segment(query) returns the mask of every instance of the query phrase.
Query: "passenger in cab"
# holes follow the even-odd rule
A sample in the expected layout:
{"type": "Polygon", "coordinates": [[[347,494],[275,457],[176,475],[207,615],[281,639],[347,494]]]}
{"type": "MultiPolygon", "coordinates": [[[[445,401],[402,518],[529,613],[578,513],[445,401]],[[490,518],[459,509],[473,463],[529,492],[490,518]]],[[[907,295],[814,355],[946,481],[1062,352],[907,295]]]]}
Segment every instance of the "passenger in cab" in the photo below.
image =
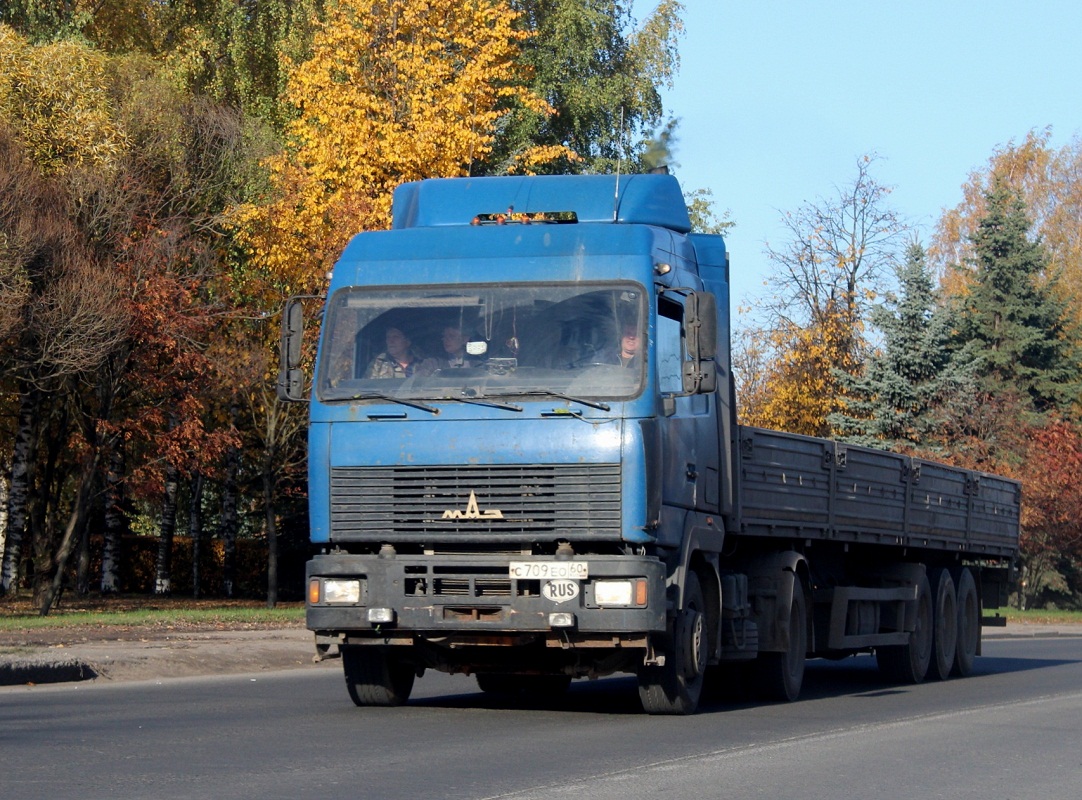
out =
{"type": "Polygon", "coordinates": [[[385,334],[385,351],[376,356],[369,365],[363,378],[407,378],[415,374],[424,375],[431,374],[436,367],[435,359],[424,359],[413,349],[411,339],[398,327],[389,327],[385,334]]]}

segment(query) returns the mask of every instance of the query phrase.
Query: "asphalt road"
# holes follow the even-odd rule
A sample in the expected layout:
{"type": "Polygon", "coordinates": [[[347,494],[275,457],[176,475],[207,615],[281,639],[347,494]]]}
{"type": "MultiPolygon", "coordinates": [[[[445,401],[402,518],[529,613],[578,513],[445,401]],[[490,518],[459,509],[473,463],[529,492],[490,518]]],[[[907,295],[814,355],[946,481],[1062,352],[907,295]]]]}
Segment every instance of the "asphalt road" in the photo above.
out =
{"type": "Polygon", "coordinates": [[[397,709],[357,709],[349,702],[338,671],[286,672],[97,685],[83,683],[0,690],[0,798],[318,798],[585,798],[801,798],[983,798],[1078,798],[1082,787],[1082,638],[1010,638],[987,642],[973,677],[906,688],[883,684],[870,657],[810,663],[802,700],[788,705],[713,704],[692,718],[649,717],[640,713],[633,680],[576,682],[564,700],[549,706],[501,703],[478,692],[472,679],[430,673],[418,682],[409,706],[397,709]]]}

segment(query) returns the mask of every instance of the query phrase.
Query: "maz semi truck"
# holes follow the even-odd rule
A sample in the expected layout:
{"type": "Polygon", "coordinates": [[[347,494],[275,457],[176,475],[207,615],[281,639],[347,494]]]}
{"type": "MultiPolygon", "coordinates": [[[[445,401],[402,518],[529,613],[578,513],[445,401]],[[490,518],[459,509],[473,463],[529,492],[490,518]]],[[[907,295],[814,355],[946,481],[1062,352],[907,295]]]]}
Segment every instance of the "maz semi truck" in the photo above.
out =
{"type": "Polygon", "coordinates": [[[743,670],[766,699],[794,700],[800,692],[806,659],[872,652],[890,680],[913,683],[969,673],[981,648],[982,606],[1004,604],[1018,544],[1020,487],[1015,481],[899,454],[738,425],[730,358],[729,259],[722,237],[694,233],[677,180],[668,175],[438,178],[400,186],[394,194],[392,230],[357,234],[336,263],[325,302],[311,391],[301,367],[302,301],[291,299],[283,313],[281,398],[310,402],[309,483],[311,538],[318,551],[307,566],[307,621],[322,655],[341,654],[348,694],[357,705],[401,705],[426,669],[473,675],[484,692],[560,692],[574,679],[633,673],[647,713],[694,713],[706,682],[731,680],[743,670]]]}

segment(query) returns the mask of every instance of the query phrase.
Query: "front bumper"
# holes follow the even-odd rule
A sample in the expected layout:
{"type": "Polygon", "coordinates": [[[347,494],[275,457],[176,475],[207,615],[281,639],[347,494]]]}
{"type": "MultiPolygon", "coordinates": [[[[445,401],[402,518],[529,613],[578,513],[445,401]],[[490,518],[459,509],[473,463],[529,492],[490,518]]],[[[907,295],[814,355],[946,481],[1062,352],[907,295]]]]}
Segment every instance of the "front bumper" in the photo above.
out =
{"type": "MultiPolygon", "coordinates": [[[[633,556],[579,556],[574,560],[588,562],[588,577],[575,582],[577,589],[562,585],[563,592],[546,591],[546,580],[510,577],[510,563],[524,558],[504,555],[368,555],[328,554],[315,557],[307,566],[308,585],[326,579],[358,581],[360,588],[357,603],[327,603],[316,593],[307,603],[307,627],[321,635],[344,635],[350,639],[371,637],[400,640],[408,635],[429,638],[457,635],[485,637],[520,634],[558,634],[561,640],[603,642],[608,634],[617,641],[666,631],[665,569],[656,558],[633,556]],[[602,606],[598,601],[597,584],[624,581],[645,581],[645,598],[635,598],[626,606],[602,606]]],[[[529,557],[529,562],[557,562],[555,558],[529,557]]]]}

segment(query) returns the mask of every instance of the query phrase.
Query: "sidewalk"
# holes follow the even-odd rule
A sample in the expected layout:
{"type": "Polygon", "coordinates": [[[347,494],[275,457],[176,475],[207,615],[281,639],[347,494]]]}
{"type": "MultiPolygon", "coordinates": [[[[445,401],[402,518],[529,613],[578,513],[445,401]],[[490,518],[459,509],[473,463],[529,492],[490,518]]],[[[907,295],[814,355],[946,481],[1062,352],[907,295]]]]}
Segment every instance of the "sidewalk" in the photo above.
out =
{"type": "MultiPolygon", "coordinates": [[[[252,673],[292,669],[310,670],[341,669],[337,658],[316,663],[312,633],[299,627],[263,630],[220,631],[159,634],[149,638],[132,638],[112,640],[86,640],[40,644],[0,643],[0,687],[90,680],[109,682],[164,679],[204,675],[252,673]]],[[[1082,636],[1082,625],[1009,624],[1004,627],[985,627],[983,635],[986,640],[1015,637],[1082,636]]]]}
{"type": "Polygon", "coordinates": [[[0,686],[24,685],[89,680],[108,682],[163,679],[204,675],[266,672],[290,669],[342,669],[336,659],[315,664],[313,634],[301,627],[279,629],[206,631],[150,635],[146,638],[97,639],[41,644],[0,642],[0,686]]]}

